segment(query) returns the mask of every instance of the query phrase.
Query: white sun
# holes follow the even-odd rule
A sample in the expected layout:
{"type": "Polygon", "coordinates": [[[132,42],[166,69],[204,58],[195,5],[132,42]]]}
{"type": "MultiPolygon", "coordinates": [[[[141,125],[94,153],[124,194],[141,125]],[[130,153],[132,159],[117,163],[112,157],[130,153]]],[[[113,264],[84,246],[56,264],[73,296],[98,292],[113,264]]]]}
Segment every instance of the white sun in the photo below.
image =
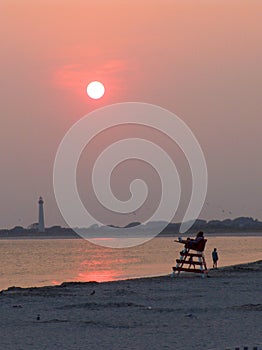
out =
{"type": "Polygon", "coordinates": [[[87,93],[89,97],[93,99],[97,99],[101,98],[104,94],[105,92],[105,88],[103,84],[101,82],[97,81],[93,81],[89,83],[87,87],[87,93]]]}

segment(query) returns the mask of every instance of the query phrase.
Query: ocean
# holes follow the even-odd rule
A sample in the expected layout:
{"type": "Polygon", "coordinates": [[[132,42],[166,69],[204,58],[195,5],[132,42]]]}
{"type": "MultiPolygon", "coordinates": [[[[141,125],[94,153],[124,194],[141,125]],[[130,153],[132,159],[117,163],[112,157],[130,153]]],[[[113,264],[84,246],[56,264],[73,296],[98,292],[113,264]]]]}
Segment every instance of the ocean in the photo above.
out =
{"type": "MultiPolygon", "coordinates": [[[[76,281],[84,282],[95,281],[100,282],[142,277],[164,275],[171,274],[175,261],[179,256],[179,252],[183,246],[174,242],[174,238],[166,237],[158,237],[140,246],[124,249],[111,249],[92,244],[82,239],[0,239],[0,291],[12,286],[23,287],[33,287],[49,285],[57,285],[63,282],[76,281]]],[[[205,253],[208,268],[212,267],[211,251],[216,246],[219,256],[218,267],[255,261],[262,259],[262,236],[228,236],[208,237],[205,253]]]]}

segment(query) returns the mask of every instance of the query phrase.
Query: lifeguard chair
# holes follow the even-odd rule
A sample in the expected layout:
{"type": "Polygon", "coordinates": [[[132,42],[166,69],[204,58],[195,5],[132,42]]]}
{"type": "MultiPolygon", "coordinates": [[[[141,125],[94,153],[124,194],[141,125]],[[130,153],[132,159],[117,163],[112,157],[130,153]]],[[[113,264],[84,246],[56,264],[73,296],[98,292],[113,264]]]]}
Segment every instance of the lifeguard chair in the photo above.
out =
{"type": "Polygon", "coordinates": [[[178,276],[181,271],[197,273],[202,274],[203,278],[208,272],[204,255],[204,251],[207,240],[203,239],[196,243],[192,241],[188,240],[179,240],[174,242],[184,244],[184,249],[180,253],[180,258],[175,260],[177,263],[175,267],[173,267],[173,275],[178,276]]]}

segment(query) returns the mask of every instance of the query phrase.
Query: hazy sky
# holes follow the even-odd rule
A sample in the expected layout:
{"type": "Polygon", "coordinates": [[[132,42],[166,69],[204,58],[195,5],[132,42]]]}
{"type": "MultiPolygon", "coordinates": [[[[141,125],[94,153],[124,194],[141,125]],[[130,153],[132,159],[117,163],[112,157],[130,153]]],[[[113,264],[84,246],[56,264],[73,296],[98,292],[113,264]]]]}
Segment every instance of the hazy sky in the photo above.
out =
{"type": "MultiPolygon", "coordinates": [[[[0,159],[1,171],[0,194],[0,227],[26,226],[37,221],[37,198],[42,195],[45,201],[45,217],[47,225],[65,224],[55,202],[52,184],[53,163],[58,145],[70,126],[88,112],[104,105],[126,101],[140,101],[159,105],[175,113],[187,123],[199,140],[207,161],[209,181],[206,203],[201,214],[201,218],[210,219],[243,216],[251,216],[262,219],[262,159],[261,155],[262,105],[262,44],[262,0],[142,0],[122,1],[110,0],[44,0],[0,0],[1,44],[1,75],[0,96],[1,100],[0,159]],[[86,96],[85,87],[91,80],[100,80],[105,84],[106,94],[101,100],[93,101],[86,96]]],[[[80,174],[79,179],[83,200],[88,199],[84,183],[86,175],[80,174]]],[[[177,221],[186,206],[186,199],[183,199],[177,221]]],[[[80,170],[85,168],[84,155],[80,170]]],[[[186,184],[184,197],[188,198],[186,184]]],[[[190,175],[184,174],[185,179],[190,175]]],[[[183,160],[181,164],[183,174],[183,160]]]]}

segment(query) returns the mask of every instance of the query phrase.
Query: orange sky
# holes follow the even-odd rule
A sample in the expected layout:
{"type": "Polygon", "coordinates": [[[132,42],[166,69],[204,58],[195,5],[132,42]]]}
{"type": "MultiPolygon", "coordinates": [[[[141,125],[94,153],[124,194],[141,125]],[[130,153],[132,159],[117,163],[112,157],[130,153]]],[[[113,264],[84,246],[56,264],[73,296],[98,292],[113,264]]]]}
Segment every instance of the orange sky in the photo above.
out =
{"type": "MultiPolygon", "coordinates": [[[[36,199],[41,193],[46,203],[46,220],[48,225],[64,224],[55,202],[52,186],[52,170],[55,153],[61,139],[70,126],[88,112],[100,106],[123,101],[140,101],[159,105],[177,114],[189,125],[199,140],[206,157],[209,175],[208,206],[203,208],[202,217],[209,219],[229,216],[221,210],[232,211],[232,217],[244,215],[262,218],[261,188],[260,183],[262,176],[261,145],[261,107],[262,75],[261,71],[262,53],[262,2],[258,0],[151,0],[127,1],[103,0],[94,1],[82,0],[60,0],[38,1],[2,0],[0,6],[1,36],[1,111],[0,152],[1,176],[0,227],[9,227],[21,224],[26,226],[36,221],[37,207],[36,199]],[[101,79],[106,87],[105,97],[98,101],[92,101],[85,95],[85,86],[92,79],[101,79]]],[[[182,204],[182,211],[186,204],[182,204]]]]}

